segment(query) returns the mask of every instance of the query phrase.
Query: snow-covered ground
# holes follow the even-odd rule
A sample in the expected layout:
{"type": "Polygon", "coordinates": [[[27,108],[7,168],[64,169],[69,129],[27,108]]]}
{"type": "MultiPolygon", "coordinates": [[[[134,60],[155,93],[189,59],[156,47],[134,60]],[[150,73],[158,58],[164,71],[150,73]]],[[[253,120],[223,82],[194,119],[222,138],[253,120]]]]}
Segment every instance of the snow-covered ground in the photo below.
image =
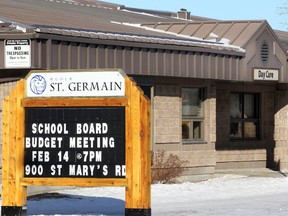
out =
{"type": "MultiPolygon", "coordinates": [[[[275,216],[288,215],[288,177],[279,177],[275,178],[269,177],[251,177],[227,174],[220,177],[196,183],[187,182],[185,183],[168,185],[158,184],[152,185],[152,205],[151,207],[153,216],[216,216],[232,216],[259,216],[275,216]]],[[[92,188],[80,188],[56,191],[50,197],[46,195],[38,199],[29,199],[27,203],[28,215],[82,215],[86,216],[90,215],[99,216],[123,216],[125,209],[125,188],[119,187],[94,187],[92,188]]]]}

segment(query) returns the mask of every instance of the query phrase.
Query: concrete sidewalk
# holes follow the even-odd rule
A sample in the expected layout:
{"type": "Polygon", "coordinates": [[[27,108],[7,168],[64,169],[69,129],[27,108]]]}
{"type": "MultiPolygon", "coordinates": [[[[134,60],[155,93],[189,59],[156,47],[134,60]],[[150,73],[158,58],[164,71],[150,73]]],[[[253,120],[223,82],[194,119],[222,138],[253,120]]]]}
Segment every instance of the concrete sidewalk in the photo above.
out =
{"type": "Polygon", "coordinates": [[[229,175],[237,176],[254,177],[266,177],[279,178],[283,178],[288,176],[284,173],[283,173],[266,168],[255,168],[253,169],[231,169],[217,170],[216,169],[214,174],[195,175],[183,176],[179,177],[178,180],[180,182],[194,182],[205,181],[209,179],[221,177],[229,175]]]}
{"type": "Polygon", "coordinates": [[[234,169],[216,170],[215,173],[216,178],[217,176],[228,175],[228,174],[233,175],[238,175],[250,177],[275,177],[273,178],[282,177],[287,177],[287,174],[279,171],[275,171],[267,168],[256,168],[252,169],[234,169]]]}

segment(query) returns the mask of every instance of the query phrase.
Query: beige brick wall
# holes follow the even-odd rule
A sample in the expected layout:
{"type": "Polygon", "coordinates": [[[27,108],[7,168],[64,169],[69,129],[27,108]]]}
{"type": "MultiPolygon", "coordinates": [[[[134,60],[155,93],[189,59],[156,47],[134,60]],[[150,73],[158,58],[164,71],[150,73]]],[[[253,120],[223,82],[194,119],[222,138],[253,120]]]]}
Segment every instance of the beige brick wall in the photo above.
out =
{"type": "Polygon", "coordinates": [[[216,164],[216,153],[215,149],[216,133],[216,107],[215,88],[212,84],[212,88],[208,82],[205,87],[205,92],[206,98],[203,105],[204,109],[204,137],[205,143],[190,143],[192,144],[182,143],[182,131],[181,127],[182,123],[182,111],[181,86],[179,85],[155,85],[154,110],[154,151],[159,150],[166,150],[167,154],[171,153],[179,156],[183,160],[188,161],[185,174],[190,175],[197,174],[209,174],[214,173],[214,169],[216,164]]]}
{"type": "Polygon", "coordinates": [[[165,143],[179,143],[181,139],[181,110],[180,112],[181,104],[181,100],[179,96],[179,87],[177,86],[160,85],[156,87],[155,91],[154,104],[154,142],[158,144],[165,143]]]}
{"type": "Polygon", "coordinates": [[[275,122],[274,137],[275,143],[274,158],[275,162],[281,172],[288,172],[288,104],[288,89],[286,88],[287,89],[283,89],[276,92],[275,115],[275,122]]]}
{"type": "Polygon", "coordinates": [[[216,134],[216,91],[215,86],[208,86],[206,94],[207,94],[206,98],[204,102],[204,117],[205,115],[204,124],[204,129],[205,133],[204,140],[208,142],[213,145],[213,146],[215,150],[216,134]]]}
{"type": "Polygon", "coordinates": [[[250,149],[252,150],[227,150],[217,151],[217,164],[216,169],[224,169],[243,168],[252,168],[265,167],[266,165],[266,150],[264,149],[254,149],[256,150],[250,149]]]}

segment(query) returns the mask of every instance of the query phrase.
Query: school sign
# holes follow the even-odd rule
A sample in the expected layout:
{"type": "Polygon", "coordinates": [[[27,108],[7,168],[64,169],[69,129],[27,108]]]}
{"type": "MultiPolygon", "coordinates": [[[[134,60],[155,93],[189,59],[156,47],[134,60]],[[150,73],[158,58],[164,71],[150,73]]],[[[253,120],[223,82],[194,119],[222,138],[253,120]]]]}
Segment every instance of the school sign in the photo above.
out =
{"type": "Polygon", "coordinates": [[[4,101],[3,126],[2,215],[25,215],[26,197],[26,186],[126,186],[126,194],[125,215],[129,216],[138,215],[151,215],[151,178],[150,167],[151,163],[150,152],[150,102],[132,80],[126,76],[122,70],[107,70],[99,71],[32,71],[25,80],[21,80],[4,101]]]}

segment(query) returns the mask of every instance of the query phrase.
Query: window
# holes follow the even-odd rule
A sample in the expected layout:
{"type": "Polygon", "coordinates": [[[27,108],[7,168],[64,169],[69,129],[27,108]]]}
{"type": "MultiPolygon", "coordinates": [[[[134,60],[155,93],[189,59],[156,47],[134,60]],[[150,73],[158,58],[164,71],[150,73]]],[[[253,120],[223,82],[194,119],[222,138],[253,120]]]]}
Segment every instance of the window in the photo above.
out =
{"type": "Polygon", "coordinates": [[[232,93],[230,96],[230,139],[259,139],[259,94],[245,93],[232,93]]]}
{"type": "Polygon", "coordinates": [[[203,140],[203,119],[204,121],[203,112],[203,89],[199,88],[182,88],[182,137],[183,141],[196,141],[203,140]]]}

